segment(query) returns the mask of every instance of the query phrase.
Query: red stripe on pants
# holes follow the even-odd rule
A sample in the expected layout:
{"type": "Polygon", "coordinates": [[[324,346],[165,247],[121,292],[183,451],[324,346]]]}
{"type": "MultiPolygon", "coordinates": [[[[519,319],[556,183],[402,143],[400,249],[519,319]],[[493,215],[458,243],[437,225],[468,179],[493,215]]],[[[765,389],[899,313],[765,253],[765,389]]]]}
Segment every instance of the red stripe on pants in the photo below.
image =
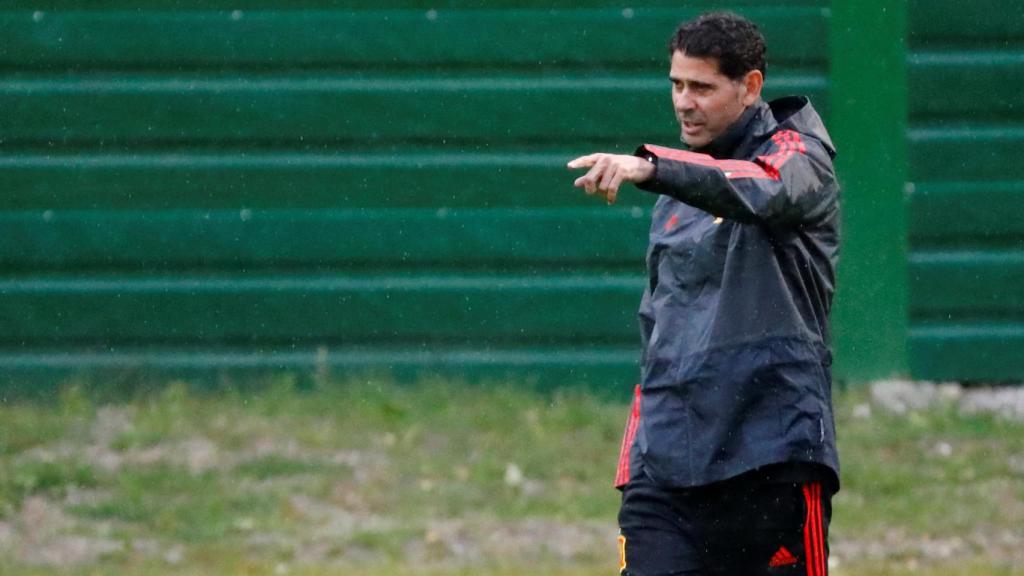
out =
{"type": "Polygon", "coordinates": [[[641,392],[640,385],[636,385],[634,392],[634,397],[631,410],[623,437],[614,485],[617,488],[625,485],[629,481],[630,473],[630,461],[631,447],[634,442],[640,418],[640,402],[641,392]]]}
{"type": "Polygon", "coordinates": [[[821,510],[821,484],[814,483],[804,485],[803,490],[807,513],[805,520],[804,533],[805,561],[808,576],[827,576],[827,570],[823,526],[823,518],[821,510]]]}

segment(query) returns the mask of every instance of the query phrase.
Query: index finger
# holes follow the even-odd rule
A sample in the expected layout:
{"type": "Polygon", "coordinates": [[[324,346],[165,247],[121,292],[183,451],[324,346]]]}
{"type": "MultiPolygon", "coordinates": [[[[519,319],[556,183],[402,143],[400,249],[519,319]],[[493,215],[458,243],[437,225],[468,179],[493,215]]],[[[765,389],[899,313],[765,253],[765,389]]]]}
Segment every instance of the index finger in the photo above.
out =
{"type": "Polygon", "coordinates": [[[568,162],[567,166],[569,169],[588,168],[593,166],[597,161],[600,154],[592,154],[588,155],[582,156],[568,162]]]}

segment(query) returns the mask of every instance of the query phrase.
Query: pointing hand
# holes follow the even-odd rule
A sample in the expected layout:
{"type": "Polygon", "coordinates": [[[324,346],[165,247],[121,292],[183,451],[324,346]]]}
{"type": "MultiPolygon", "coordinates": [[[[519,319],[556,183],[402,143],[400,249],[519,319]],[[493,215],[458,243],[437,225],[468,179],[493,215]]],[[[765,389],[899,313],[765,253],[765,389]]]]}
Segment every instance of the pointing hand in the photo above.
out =
{"type": "Polygon", "coordinates": [[[641,158],[630,155],[617,155],[602,153],[597,153],[574,159],[567,164],[568,169],[591,168],[588,172],[574,181],[574,187],[584,188],[588,195],[601,194],[609,204],[613,204],[616,200],[619,188],[623,182],[639,183],[649,179],[653,176],[655,169],[653,164],[641,158]]]}

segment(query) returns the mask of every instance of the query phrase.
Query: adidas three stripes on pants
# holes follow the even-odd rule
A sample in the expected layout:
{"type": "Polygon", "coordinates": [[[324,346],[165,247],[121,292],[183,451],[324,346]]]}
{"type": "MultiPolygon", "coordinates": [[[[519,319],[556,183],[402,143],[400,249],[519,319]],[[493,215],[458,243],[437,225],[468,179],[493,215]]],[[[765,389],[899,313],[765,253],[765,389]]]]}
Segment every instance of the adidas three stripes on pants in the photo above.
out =
{"type": "Polygon", "coordinates": [[[766,481],[755,472],[712,485],[685,489],[664,489],[638,474],[624,487],[619,519],[620,531],[619,544],[620,568],[622,576],[756,576],[760,575],[827,576],[827,538],[831,512],[831,493],[818,482],[766,481]]]}

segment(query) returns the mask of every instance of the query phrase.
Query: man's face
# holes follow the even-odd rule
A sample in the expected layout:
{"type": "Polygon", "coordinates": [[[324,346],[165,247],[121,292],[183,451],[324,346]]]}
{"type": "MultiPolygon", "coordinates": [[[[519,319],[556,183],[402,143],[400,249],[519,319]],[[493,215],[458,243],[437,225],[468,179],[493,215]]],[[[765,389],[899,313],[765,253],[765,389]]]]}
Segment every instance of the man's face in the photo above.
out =
{"type": "Polygon", "coordinates": [[[756,102],[760,95],[760,71],[750,71],[745,79],[733,80],[720,72],[717,59],[690,57],[680,51],[675,51],[671,57],[670,79],[673,84],[672,93],[673,105],[677,119],[680,123],[682,140],[691,147],[703,147],[726,131],[729,126],[740,117],[746,107],[756,102]],[[756,93],[752,91],[755,87],[750,81],[751,75],[756,75],[756,93]]]}

